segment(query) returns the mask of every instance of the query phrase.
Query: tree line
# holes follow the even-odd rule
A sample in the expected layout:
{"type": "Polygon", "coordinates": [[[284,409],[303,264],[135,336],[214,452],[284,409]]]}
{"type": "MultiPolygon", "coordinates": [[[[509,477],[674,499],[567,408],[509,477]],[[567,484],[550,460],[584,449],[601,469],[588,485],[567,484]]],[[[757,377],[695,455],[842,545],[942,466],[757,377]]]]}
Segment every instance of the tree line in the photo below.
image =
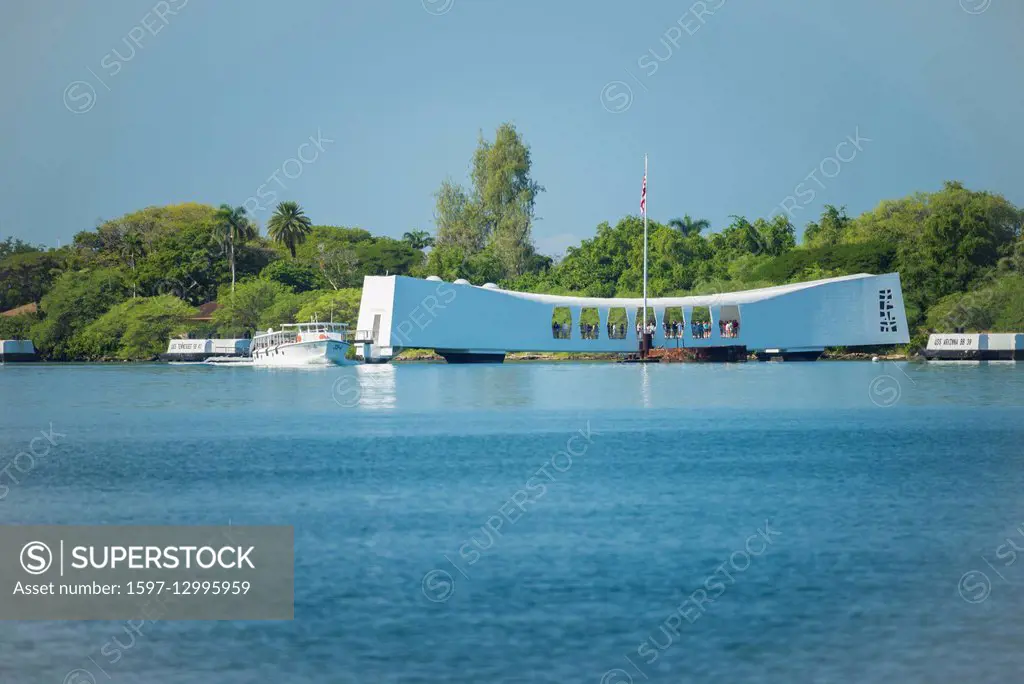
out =
{"type": "Polygon", "coordinates": [[[264,237],[242,207],[189,204],[151,207],[102,223],[95,230],[78,232],[70,245],[50,250],[10,237],[0,242],[0,312],[31,303],[37,310],[0,318],[0,338],[30,338],[44,358],[56,360],[95,359],[147,359],[165,350],[168,337],[182,334],[240,336],[262,327],[318,316],[354,322],[364,275],[410,274],[425,261],[423,233],[411,230],[403,240],[373,235],[365,229],[313,224],[298,203],[281,202],[269,220],[264,237]],[[199,305],[214,300],[219,305],[211,321],[195,321],[199,305]]]}
{"type": "MultiPolygon", "coordinates": [[[[0,338],[29,337],[46,359],[146,359],[164,350],[169,336],[183,334],[238,336],[273,325],[317,317],[355,323],[363,276],[388,274],[458,278],[526,291],[606,297],[638,296],[642,292],[643,222],[636,214],[598,225],[593,236],[570,248],[559,261],[537,252],[532,238],[536,199],[545,189],[533,179],[530,149],[513,125],[502,124],[491,140],[481,136],[472,160],[468,187],[444,179],[435,195],[435,231],[409,230],[399,239],[372,234],[364,229],[315,224],[296,202],[281,202],[267,223],[265,237],[242,207],[185,204],[145,208],[76,234],[71,245],[49,250],[9,237],[0,242],[0,311],[35,303],[38,310],[0,318],[0,338]],[[198,305],[214,300],[219,304],[210,321],[195,321],[198,305]]],[[[937,191],[881,202],[876,208],[851,218],[843,207],[826,206],[819,217],[805,226],[798,244],[794,223],[784,214],[750,219],[736,215],[720,230],[688,214],[663,222],[649,221],[649,295],[664,296],[733,291],[857,273],[901,272],[908,322],[915,334],[911,347],[920,347],[929,331],[974,330],[1024,331],[1024,213],[999,194],[971,190],[952,180],[937,191]]]]}

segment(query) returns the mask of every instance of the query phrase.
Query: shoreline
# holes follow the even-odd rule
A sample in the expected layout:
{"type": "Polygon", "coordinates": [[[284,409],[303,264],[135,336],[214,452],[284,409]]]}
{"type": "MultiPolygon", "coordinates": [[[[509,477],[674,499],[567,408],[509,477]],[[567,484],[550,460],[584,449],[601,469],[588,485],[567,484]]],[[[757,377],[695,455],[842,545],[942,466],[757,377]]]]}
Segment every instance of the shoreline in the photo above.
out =
{"type": "MultiPolygon", "coordinates": [[[[506,355],[503,363],[621,363],[629,354],[621,353],[514,352],[506,355]]],[[[104,366],[127,365],[170,365],[170,362],[155,358],[128,360],[124,359],[74,360],[36,360],[1,363],[0,366],[62,365],[95,365],[104,366]]],[[[825,352],[817,361],[831,362],[852,361],[869,362],[877,358],[878,362],[895,361],[913,362],[922,359],[921,355],[887,354],[879,354],[852,352],[831,353],[825,352]]],[[[398,356],[387,363],[400,365],[422,363],[446,363],[445,359],[438,354],[430,353],[406,357],[398,356]]],[[[746,359],[729,362],[721,362],[687,359],[661,358],[662,363],[785,363],[781,361],[758,361],[751,353],[746,359]]],[[[204,362],[194,362],[195,366],[204,362]]],[[[378,365],[376,364],[357,364],[361,365],[378,365]]]]}
{"type": "MultiPolygon", "coordinates": [[[[560,362],[618,363],[627,357],[627,353],[582,353],[560,352],[511,352],[506,355],[504,363],[547,362],[560,362]]],[[[818,361],[871,361],[876,357],[879,362],[890,361],[913,361],[920,356],[897,353],[835,352],[826,351],[818,361]]],[[[434,353],[420,354],[408,357],[397,357],[390,362],[398,364],[419,363],[445,363],[444,358],[434,353]]],[[[716,363],[707,361],[699,361],[688,359],[682,360],[663,358],[662,363],[716,363]]],[[[763,363],[779,363],[782,361],[770,362],[759,362],[753,354],[748,354],[745,361],[763,363]]],[[[744,361],[737,361],[731,363],[743,363],[744,361]]],[[[652,353],[658,350],[652,348],[652,353]]]]}

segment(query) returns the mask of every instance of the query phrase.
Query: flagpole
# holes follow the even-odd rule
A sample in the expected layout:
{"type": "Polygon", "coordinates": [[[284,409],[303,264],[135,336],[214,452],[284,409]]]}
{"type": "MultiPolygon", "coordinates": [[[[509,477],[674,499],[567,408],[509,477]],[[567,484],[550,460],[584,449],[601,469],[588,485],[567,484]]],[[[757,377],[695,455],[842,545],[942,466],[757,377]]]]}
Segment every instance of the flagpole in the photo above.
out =
{"type": "MultiPolygon", "coordinates": [[[[643,216],[644,222],[644,247],[643,256],[644,260],[643,267],[643,333],[646,334],[647,326],[647,285],[648,263],[648,231],[646,201],[646,194],[645,199],[643,216]]],[[[648,161],[645,153],[644,164],[644,178],[646,184],[648,161]]]]}

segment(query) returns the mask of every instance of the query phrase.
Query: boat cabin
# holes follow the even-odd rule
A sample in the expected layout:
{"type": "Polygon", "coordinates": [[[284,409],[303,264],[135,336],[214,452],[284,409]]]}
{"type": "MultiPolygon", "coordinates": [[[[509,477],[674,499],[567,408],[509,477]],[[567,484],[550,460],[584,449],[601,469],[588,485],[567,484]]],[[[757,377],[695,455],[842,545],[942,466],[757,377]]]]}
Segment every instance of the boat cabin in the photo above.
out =
{"type": "Polygon", "coordinates": [[[306,322],[308,323],[288,324],[282,325],[280,330],[269,329],[266,333],[253,336],[252,350],[256,351],[265,348],[272,348],[284,345],[327,340],[347,341],[349,335],[348,330],[348,324],[329,322],[306,322]]]}

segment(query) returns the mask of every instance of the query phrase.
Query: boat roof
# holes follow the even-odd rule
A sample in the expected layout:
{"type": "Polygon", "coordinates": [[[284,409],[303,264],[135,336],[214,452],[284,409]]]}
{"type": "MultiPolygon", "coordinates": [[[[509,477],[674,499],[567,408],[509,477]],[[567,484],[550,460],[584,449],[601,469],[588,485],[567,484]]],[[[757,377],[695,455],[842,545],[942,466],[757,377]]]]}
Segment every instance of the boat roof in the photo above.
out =
{"type": "Polygon", "coordinates": [[[311,321],[311,322],[288,324],[282,324],[281,329],[290,328],[297,328],[307,326],[323,326],[346,327],[350,325],[346,323],[336,322],[321,322],[311,321]]]}

